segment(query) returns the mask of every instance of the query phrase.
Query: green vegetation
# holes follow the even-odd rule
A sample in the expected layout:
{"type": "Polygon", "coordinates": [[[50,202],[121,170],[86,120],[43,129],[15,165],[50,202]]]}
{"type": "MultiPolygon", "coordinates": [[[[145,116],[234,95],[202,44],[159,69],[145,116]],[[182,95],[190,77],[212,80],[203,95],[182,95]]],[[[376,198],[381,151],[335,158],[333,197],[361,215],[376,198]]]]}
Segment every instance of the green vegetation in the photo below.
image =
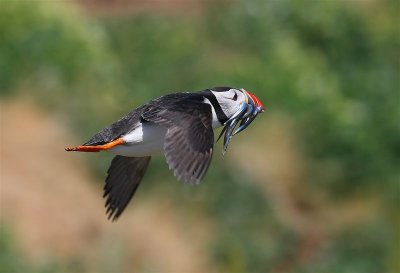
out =
{"type": "MultiPolygon", "coordinates": [[[[374,200],[380,214],[369,218],[367,223],[325,231],[326,244],[318,249],[318,258],[309,263],[297,263],[292,267],[285,268],[285,260],[290,260],[302,236],[296,228],[281,221],[272,199],[263,193],[254,181],[260,178],[232,172],[231,163],[222,162],[216,155],[204,184],[191,192],[198,200],[191,204],[189,198],[174,193],[180,186],[169,173],[162,158],[155,159],[146,180],[171,180],[156,187],[151,182],[142,184],[141,191],[146,194],[174,195],[177,207],[186,202],[189,210],[207,215],[215,224],[215,241],[209,246],[210,260],[222,272],[268,272],[282,266],[286,272],[347,272],[356,273],[395,272],[400,250],[395,248],[399,205],[400,125],[398,51],[400,43],[398,31],[398,1],[370,1],[366,4],[355,1],[239,1],[229,4],[208,5],[205,12],[193,17],[176,15],[148,14],[120,17],[92,18],[68,7],[40,1],[17,2],[7,1],[0,5],[0,92],[4,98],[27,92],[44,106],[69,118],[70,126],[77,129],[80,139],[86,139],[95,131],[147,100],[171,91],[199,90],[207,87],[221,85],[243,86],[257,94],[266,105],[266,114],[258,119],[259,125],[271,113],[281,113],[294,124],[293,133],[305,163],[299,192],[293,195],[309,209],[324,214],[325,208],[357,199],[374,200]]],[[[1,239],[0,261],[7,261],[8,272],[26,271],[19,259],[8,259],[13,250],[1,239]]],[[[102,176],[110,158],[103,155],[92,167],[102,176]]],[[[262,134],[264,129],[260,126],[247,133],[262,134]]],[[[260,152],[267,153],[269,149],[259,141],[260,152]]]]}

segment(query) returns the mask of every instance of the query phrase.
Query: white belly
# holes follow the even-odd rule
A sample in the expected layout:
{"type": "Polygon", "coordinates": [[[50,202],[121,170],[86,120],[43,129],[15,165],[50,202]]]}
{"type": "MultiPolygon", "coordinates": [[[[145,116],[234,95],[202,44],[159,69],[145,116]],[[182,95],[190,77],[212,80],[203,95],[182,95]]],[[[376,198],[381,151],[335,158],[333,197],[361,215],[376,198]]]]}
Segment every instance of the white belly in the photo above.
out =
{"type": "Polygon", "coordinates": [[[110,153],[123,156],[137,157],[148,156],[159,154],[163,152],[164,141],[167,130],[165,127],[160,126],[153,123],[145,123],[140,125],[131,132],[123,136],[122,139],[126,142],[125,144],[116,146],[108,150],[110,153]]]}

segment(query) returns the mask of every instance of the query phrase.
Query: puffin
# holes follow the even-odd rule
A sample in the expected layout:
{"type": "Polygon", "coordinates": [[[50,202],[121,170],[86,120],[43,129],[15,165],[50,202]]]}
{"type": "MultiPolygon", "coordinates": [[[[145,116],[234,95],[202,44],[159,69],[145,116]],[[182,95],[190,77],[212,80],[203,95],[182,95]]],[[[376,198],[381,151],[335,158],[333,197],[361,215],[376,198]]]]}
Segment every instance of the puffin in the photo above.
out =
{"type": "Polygon", "coordinates": [[[265,108],[260,99],[250,92],[242,88],[226,87],[214,87],[195,92],[182,92],[168,94],[154,99],[136,108],[115,122],[101,130],[86,142],[80,146],[64,148],[66,151],[87,152],[95,152],[106,151],[115,155],[108,170],[105,181],[103,198],[105,198],[106,216],[113,221],[117,220],[125,209],[135,193],[146,171],[152,156],[160,154],[164,154],[166,162],[170,169],[178,180],[194,184],[199,183],[205,175],[210,164],[213,153],[214,139],[214,129],[218,128],[223,126],[217,141],[223,136],[223,142],[222,153],[225,153],[232,137],[246,129],[260,113],[264,112],[265,108]]]}

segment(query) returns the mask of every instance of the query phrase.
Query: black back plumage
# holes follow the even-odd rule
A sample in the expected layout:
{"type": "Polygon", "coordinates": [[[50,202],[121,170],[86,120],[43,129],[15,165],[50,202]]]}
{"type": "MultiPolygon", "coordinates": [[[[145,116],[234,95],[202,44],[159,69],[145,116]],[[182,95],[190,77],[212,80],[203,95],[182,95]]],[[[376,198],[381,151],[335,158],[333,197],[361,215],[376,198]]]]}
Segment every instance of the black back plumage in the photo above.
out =
{"type": "Polygon", "coordinates": [[[147,103],[133,110],[125,116],[108,126],[103,129],[94,135],[94,136],[82,145],[85,146],[102,145],[113,141],[127,133],[135,129],[139,122],[141,118],[142,112],[146,109],[147,103]]]}
{"type": "Polygon", "coordinates": [[[136,108],[123,117],[117,121],[106,127],[97,133],[91,138],[86,142],[82,145],[85,146],[102,145],[111,142],[128,133],[135,129],[138,125],[140,121],[143,121],[142,115],[147,109],[151,108],[151,109],[163,106],[168,107],[180,107],[178,106],[184,104],[188,101],[200,103],[203,99],[203,96],[199,93],[173,93],[151,100],[151,101],[136,108]]]}

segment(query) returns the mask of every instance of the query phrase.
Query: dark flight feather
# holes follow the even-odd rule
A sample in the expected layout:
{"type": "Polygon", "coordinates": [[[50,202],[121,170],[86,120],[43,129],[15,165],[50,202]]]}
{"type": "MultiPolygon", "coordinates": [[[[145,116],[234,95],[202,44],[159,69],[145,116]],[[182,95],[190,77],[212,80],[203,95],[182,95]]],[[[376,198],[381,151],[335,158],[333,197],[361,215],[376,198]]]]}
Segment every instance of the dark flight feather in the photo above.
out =
{"type": "Polygon", "coordinates": [[[108,174],[104,188],[104,192],[103,197],[107,199],[105,204],[107,217],[115,221],[120,216],[133,196],[139,185],[144,175],[150,161],[151,157],[133,157],[115,156],[111,163],[111,165],[108,170],[108,174]]]}

